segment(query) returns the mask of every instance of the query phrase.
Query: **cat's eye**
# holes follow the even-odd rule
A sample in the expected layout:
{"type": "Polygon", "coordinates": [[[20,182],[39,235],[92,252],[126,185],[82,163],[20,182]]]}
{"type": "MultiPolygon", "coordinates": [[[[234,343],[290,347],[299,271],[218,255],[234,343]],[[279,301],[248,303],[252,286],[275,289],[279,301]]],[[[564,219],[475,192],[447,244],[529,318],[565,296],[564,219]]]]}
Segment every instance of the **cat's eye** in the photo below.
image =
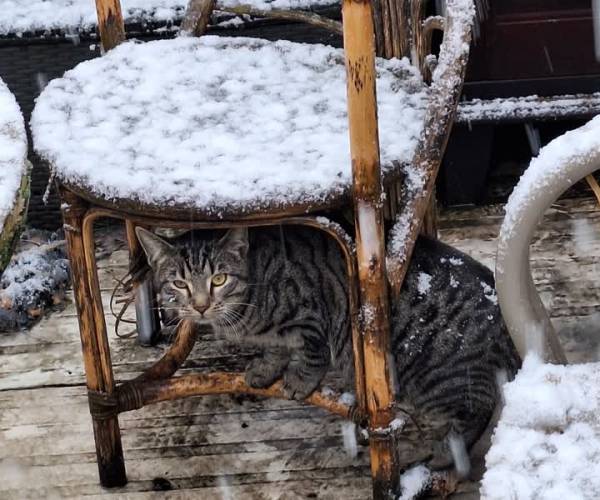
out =
{"type": "Polygon", "coordinates": [[[173,283],[174,286],[179,289],[187,289],[187,285],[186,282],[179,280],[174,280],[173,283]]]}
{"type": "Polygon", "coordinates": [[[213,276],[211,282],[212,280],[212,285],[217,287],[220,286],[224,285],[227,279],[227,275],[223,273],[220,273],[213,276]]]}

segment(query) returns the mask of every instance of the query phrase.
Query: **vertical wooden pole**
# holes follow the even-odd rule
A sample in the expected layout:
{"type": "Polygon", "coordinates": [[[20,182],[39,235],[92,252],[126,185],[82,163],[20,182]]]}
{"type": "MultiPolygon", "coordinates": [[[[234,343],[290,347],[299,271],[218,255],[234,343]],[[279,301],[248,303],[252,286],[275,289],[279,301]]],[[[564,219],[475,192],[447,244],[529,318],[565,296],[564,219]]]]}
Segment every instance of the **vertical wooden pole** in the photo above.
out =
{"type": "Polygon", "coordinates": [[[353,176],[357,254],[363,327],[363,344],[365,371],[367,408],[370,422],[370,452],[374,499],[381,500],[389,497],[398,488],[399,474],[396,464],[393,434],[388,429],[393,417],[392,406],[394,393],[390,349],[389,310],[385,262],[385,253],[377,115],[375,59],[375,39],[370,0],[343,0],[343,22],[347,77],[349,126],[353,176]]]}
{"type": "MultiPolygon", "coordinates": [[[[102,324],[98,324],[96,301],[101,301],[98,286],[91,287],[89,282],[90,270],[87,264],[83,233],[83,220],[87,207],[79,197],[65,189],[61,188],[62,209],[67,246],[71,268],[73,289],[78,316],[87,386],[89,391],[110,395],[114,392],[115,386],[108,348],[108,343],[103,317],[102,324]]],[[[101,484],[106,487],[124,486],[127,482],[118,420],[116,415],[106,418],[92,418],[100,480],[101,484]]]]}
{"type": "Polygon", "coordinates": [[[100,35],[103,51],[105,52],[115,47],[125,40],[125,29],[120,2],[119,0],[96,0],[96,6],[98,22],[98,28],[100,35]]]}

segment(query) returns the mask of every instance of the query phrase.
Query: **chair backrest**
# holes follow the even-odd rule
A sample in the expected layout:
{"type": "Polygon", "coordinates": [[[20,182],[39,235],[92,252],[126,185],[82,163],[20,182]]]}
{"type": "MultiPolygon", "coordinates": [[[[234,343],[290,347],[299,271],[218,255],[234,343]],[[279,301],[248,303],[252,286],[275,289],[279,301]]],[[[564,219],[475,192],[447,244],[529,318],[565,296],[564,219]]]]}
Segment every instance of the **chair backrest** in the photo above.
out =
{"type": "MultiPolygon", "coordinates": [[[[113,48],[125,40],[125,29],[120,0],[96,0],[96,6],[98,22],[98,28],[100,35],[103,50],[107,51],[113,48]]],[[[210,20],[210,16],[216,4],[216,0],[189,0],[185,15],[181,27],[181,31],[184,32],[197,35],[203,34],[210,20]]]]}
{"type": "MultiPolygon", "coordinates": [[[[428,70],[426,66],[426,58],[431,48],[431,36],[434,29],[443,29],[443,19],[439,16],[426,16],[427,11],[433,12],[432,4],[436,0],[373,0],[373,17],[377,54],[384,58],[407,57],[423,71],[424,76],[428,79],[428,70]]],[[[120,43],[125,39],[125,31],[121,9],[120,0],[96,0],[99,30],[103,48],[106,52],[120,43]]],[[[182,24],[182,31],[198,35],[205,31],[210,15],[216,4],[216,0],[190,0],[182,24]]],[[[341,24],[313,13],[303,14],[296,11],[294,19],[315,24],[341,33],[341,24]]],[[[283,11],[270,9],[262,14],[271,17],[286,17],[283,11]]],[[[256,16],[261,14],[259,10],[254,9],[256,16]]]]}

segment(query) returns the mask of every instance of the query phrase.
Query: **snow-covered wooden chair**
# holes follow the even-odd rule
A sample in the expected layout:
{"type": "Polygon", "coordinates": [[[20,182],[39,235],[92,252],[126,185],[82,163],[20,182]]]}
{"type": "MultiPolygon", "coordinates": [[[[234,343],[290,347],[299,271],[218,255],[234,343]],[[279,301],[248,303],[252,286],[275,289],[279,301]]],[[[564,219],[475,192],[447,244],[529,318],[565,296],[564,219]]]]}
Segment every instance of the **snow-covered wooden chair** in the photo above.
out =
{"type": "MultiPolygon", "coordinates": [[[[348,266],[357,401],[353,404],[328,392],[314,392],[305,402],[368,425],[375,499],[386,498],[399,487],[399,466],[396,456],[392,380],[389,363],[388,278],[398,294],[414,242],[427,208],[462,86],[474,14],[473,0],[447,0],[444,16],[426,18],[426,1],[343,2],[344,51],[325,46],[242,38],[188,37],[144,44],[125,42],[119,0],[96,0],[105,57],[81,64],[47,86],[37,103],[31,122],[36,150],[51,163],[59,183],[79,321],[101,484],[115,487],[127,482],[117,414],[157,402],[195,395],[240,392],[283,398],[280,382],[262,391],[246,386],[243,374],[217,373],[172,377],[191,351],[195,340],[192,325],[184,321],[173,344],[161,359],[138,379],[115,385],[94,254],[94,222],[102,216],[126,221],[132,258],[141,253],[133,227],[206,228],[300,223],[326,232],[340,244],[348,266]],[[346,213],[354,209],[355,235],[351,238],[335,220],[335,215],[346,213]],[[439,57],[428,56],[434,29],[445,31],[439,57]],[[394,225],[386,258],[384,219],[394,225]],[[408,56],[412,59],[375,59],[375,47],[385,57],[408,56]]],[[[201,33],[213,2],[192,2],[183,31],[201,33]]]]}
{"type": "Polygon", "coordinates": [[[22,114],[16,100],[4,82],[0,79],[0,273],[4,270],[10,259],[16,242],[26,219],[29,196],[29,179],[30,167],[27,157],[27,138],[22,114]]]}

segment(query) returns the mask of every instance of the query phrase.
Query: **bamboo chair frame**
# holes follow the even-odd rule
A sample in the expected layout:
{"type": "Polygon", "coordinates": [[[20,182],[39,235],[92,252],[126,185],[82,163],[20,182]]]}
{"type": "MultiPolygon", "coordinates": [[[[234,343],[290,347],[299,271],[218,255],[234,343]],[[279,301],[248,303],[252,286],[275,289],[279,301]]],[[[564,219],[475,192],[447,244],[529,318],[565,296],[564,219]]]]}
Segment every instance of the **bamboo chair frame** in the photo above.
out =
{"type": "MultiPolygon", "coordinates": [[[[412,249],[429,204],[437,172],[452,123],[464,77],[470,39],[470,27],[448,16],[446,26],[459,42],[441,53],[440,62],[446,68],[433,80],[431,102],[426,114],[426,124],[429,128],[420,141],[414,163],[424,172],[426,182],[424,191],[404,198],[400,183],[391,181],[386,187],[387,202],[383,205],[379,152],[374,70],[376,49],[390,56],[412,54],[423,69],[426,60],[423,50],[428,49],[432,23],[442,26],[442,20],[421,23],[424,0],[343,0],[343,29],[348,79],[348,108],[354,190],[353,195],[356,247],[340,226],[316,216],[292,210],[214,220],[198,218],[193,222],[183,222],[174,214],[152,213],[118,202],[109,208],[91,195],[65,183],[58,183],[72,274],[101,485],[108,487],[123,486],[127,481],[118,418],[119,413],[140,408],[149,404],[196,395],[242,393],[279,398],[284,398],[280,382],[266,389],[254,389],[246,385],[242,374],[224,373],[196,374],[173,377],[193,348],[195,337],[193,325],[188,322],[181,323],[174,343],[157,363],[136,379],[117,385],[114,378],[95,258],[94,223],[100,216],[121,220],[126,224],[131,259],[139,257],[142,251],[134,233],[135,226],[183,228],[222,228],[287,224],[305,225],[324,231],[337,241],[344,255],[350,287],[350,303],[355,376],[356,405],[343,404],[338,395],[316,391],[305,402],[368,427],[374,499],[386,499],[399,489],[399,469],[395,454],[396,437],[389,427],[394,416],[394,389],[389,356],[390,346],[388,293],[399,293],[412,249]],[[386,269],[384,220],[408,211],[412,219],[404,256],[387,255],[390,268],[386,269]],[[400,23],[377,24],[378,19],[389,19],[391,10],[400,23]],[[396,43],[407,32],[412,38],[404,43],[396,43]],[[376,313],[360,316],[361,306],[376,313]]],[[[103,50],[109,50],[125,39],[119,0],[96,0],[103,50]]],[[[198,34],[205,29],[215,0],[191,0],[185,24],[189,32],[198,34]]],[[[448,0],[453,3],[471,0],[448,0]]]]}

